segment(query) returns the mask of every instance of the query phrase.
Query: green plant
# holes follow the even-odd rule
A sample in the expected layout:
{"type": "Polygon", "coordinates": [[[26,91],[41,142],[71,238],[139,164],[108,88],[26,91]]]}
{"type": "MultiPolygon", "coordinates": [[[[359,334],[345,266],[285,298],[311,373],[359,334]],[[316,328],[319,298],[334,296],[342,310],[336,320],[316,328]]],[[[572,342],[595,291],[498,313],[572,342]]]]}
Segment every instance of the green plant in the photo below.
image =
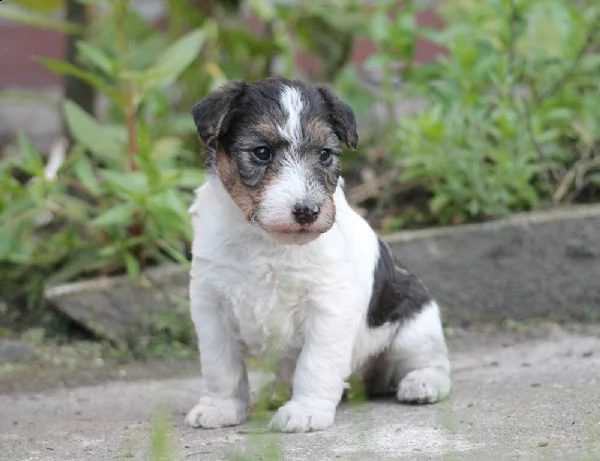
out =
{"type": "Polygon", "coordinates": [[[197,357],[198,352],[194,327],[189,317],[189,308],[187,299],[174,297],[168,301],[168,308],[154,316],[150,317],[144,325],[143,332],[127,339],[126,346],[122,352],[129,353],[131,357],[138,359],[155,358],[175,360],[183,360],[197,357]]]}
{"type": "Polygon", "coordinates": [[[150,457],[150,461],[169,461],[177,459],[177,445],[174,439],[173,430],[174,428],[171,420],[170,409],[165,403],[156,407],[153,412],[152,419],[150,457]]]}
{"type": "Polygon", "coordinates": [[[8,156],[0,165],[0,186],[4,193],[0,201],[0,218],[4,224],[0,230],[0,265],[5,275],[2,282],[13,287],[37,274],[48,282],[55,283],[97,273],[111,273],[123,269],[135,278],[145,265],[171,259],[186,264],[185,247],[191,235],[187,206],[191,200],[191,189],[202,183],[202,175],[194,153],[186,149],[180,136],[193,131],[193,124],[174,113],[168,98],[169,88],[196,57],[205,37],[204,29],[194,30],[165,47],[166,38],[149,29],[128,6],[128,1],[112,1],[102,24],[118,38],[105,48],[84,40],[78,43],[81,59],[85,67],[57,60],[43,59],[44,64],[53,71],[85,80],[109,100],[108,122],[102,123],[88,115],[77,105],[69,101],[64,104],[65,119],[75,144],[67,153],[58,149],[47,163],[24,136],[20,136],[19,155],[8,156]]]}
{"type": "Polygon", "coordinates": [[[12,2],[16,5],[2,5],[2,9],[0,9],[0,19],[33,27],[68,33],[80,33],[82,28],[78,25],[55,19],[47,17],[47,13],[55,13],[59,8],[63,6],[64,0],[19,0],[12,2]]]}
{"type": "Polygon", "coordinates": [[[387,164],[399,164],[400,180],[406,187],[388,187],[388,204],[409,199],[416,194],[426,197],[428,205],[409,222],[451,224],[499,217],[511,212],[534,208],[545,202],[551,203],[596,200],[600,197],[600,105],[598,75],[600,71],[600,6],[594,1],[565,2],[558,0],[496,0],[484,2],[458,0],[439,4],[436,8],[446,25],[438,32],[419,25],[418,13],[432,2],[407,1],[397,12],[389,1],[379,2],[371,17],[371,33],[380,48],[367,65],[380,70],[382,84],[379,96],[386,111],[378,139],[389,153],[387,164]],[[414,62],[417,39],[431,41],[446,49],[434,62],[422,64],[414,62]],[[418,106],[397,119],[397,110],[408,102],[418,106]]]}

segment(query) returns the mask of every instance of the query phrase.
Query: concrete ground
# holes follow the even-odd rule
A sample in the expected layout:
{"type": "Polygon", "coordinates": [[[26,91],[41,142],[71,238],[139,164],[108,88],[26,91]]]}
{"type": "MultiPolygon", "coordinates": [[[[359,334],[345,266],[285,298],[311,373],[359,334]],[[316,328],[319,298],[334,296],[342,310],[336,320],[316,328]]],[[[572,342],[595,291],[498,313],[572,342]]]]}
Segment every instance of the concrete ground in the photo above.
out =
{"type": "Polygon", "coordinates": [[[598,333],[558,329],[539,338],[517,339],[491,333],[450,339],[454,369],[452,398],[442,404],[425,406],[405,406],[386,401],[341,405],[334,428],[320,433],[283,435],[267,433],[264,429],[267,422],[259,417],[242,427],[207,431],[190,429],[183,425],[184,414],[195,402],[201,383],[197,378],[149,380],[134,382],[110,382],[100,385],[33,393],[15,393],[0,395],[0,460],[142,460],[147,459],[192,460],[401,460],[600,460],[600,337],[598,333]],[[168,459],[151,455],[166,447],[161,439],[167,419],[171,421],[168,459]]]}

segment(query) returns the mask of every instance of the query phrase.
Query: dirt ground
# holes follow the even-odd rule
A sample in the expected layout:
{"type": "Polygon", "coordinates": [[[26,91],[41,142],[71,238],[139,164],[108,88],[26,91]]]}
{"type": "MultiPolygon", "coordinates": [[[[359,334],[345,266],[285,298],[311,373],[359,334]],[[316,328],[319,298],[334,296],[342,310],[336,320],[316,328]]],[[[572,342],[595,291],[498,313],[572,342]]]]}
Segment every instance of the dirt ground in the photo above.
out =
{"type": "MultiPolygon", "coordinates": [[[[600,329],[549,325],[522,332],[476,331],[449,331],[449,342],[452,353],[454,389],[450,399],[438,405],[406,406],[389,401],[341,404],[334,428],[320,433],[286,435],[272,434],[265,431],[267,415],[257,416],[242,427],[208,431],[186,428],[183,423],[184,413],[193,405],[202,386],[194,363],[163,365],[137,365],[81,380],[43,379],[38,387],[31,383],[21,386],[13,379],[0,396],[0,460],[16,461],[153,459],[186,460],[401,460],[441,459],[448,460],[600,460],[600,329]]],[[[255,388],[264,377],[254,373],[252,379],[255,388]]],[[[34,374],[22,379],[35,380],[34,374]]]]}

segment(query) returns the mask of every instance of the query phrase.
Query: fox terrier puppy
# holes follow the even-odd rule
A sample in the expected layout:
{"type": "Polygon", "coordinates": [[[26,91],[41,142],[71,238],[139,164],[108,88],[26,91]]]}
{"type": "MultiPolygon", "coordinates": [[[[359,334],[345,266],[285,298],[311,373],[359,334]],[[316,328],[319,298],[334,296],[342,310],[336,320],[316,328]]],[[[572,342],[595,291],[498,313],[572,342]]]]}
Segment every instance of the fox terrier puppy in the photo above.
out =
{"type": "Polygon", "coordinates": [[[193,107],[193,116],[199,135],[207,147],[211,166],[208,181],[198,190],[191,211],[194,235],[190,290],[191,314],[198,337],[205,391],[185,420],[191,427],[216,428],[244,423],[250,413],[250,398],[245,357],[264,353],[269,342],[278,353],[275,382],[292,385],[291,399],[278,409],[270,423],[270,429],[286,432],[302,432],[326,429],[333,425],[336,409],[352,372],[362,375],[368,395],[394,394],[400,403],[433,403],[450,393],[450,369],[438,306],[420,281],[396,260],[388,247],[346,201],[341,174],[342,144],[354,149],[358,141],[354,112],[326,87],[280,78],[270,78],[250,83],[236,81],[218,89],[193,107]]]}

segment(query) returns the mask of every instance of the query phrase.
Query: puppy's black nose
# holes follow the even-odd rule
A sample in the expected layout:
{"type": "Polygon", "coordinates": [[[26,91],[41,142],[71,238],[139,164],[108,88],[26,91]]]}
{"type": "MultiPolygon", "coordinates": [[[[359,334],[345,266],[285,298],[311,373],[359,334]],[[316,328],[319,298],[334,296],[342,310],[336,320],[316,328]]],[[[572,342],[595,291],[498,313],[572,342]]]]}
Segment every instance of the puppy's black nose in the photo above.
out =
{"type": "Polygon", "coordinates": [[[314,222],[317,218],[320,212],[320,207],[314,203],[310,203],[305,202],[296,204],[292,212],[294,216],[295,221],[300,224],[309,224],[314,222]]]}

